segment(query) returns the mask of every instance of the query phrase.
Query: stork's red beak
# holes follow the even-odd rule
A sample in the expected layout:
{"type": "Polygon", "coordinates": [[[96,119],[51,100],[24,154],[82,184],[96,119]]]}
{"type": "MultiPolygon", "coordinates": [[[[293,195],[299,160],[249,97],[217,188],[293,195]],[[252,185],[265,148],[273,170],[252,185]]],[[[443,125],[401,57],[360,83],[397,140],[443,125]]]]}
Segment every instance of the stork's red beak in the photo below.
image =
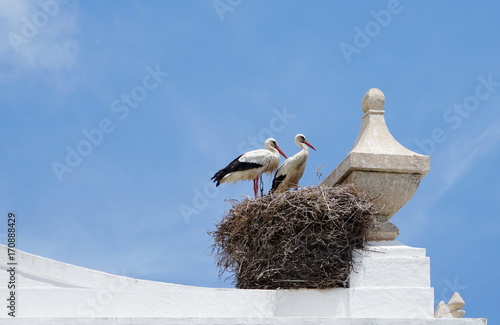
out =
{"type": "Polygon", "coordinates": [[[275,147],[281,155],[287,159],[288,158],[282,150],[277,146],[275,147]]]}
{"type": "Polygon", "coordinates": [[[307,141],[304,141],[305,144],[311,148],[316,151],[316,149],[312,144],[307,141]]]}

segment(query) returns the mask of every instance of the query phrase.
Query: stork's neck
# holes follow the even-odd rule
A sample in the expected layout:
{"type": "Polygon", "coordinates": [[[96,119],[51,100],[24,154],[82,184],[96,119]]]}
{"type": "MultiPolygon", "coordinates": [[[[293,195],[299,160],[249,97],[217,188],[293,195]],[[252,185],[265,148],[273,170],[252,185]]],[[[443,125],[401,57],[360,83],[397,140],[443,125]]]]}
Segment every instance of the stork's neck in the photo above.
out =
{"type": "Polygon", "coordinates": [[[279,157],[280,154],[278,150],[275,148],[271,146],[266,146],[267,151],[268,150],[275,155],[279,157]]]}
{"type": "Polygon", "coordinates": [[[300,149],[301,147],[302,151],[304,151],[308,153],[309,149],[307,145],[304,143],[298,141],[297,144],[299,147],[300,149]]]}
{"type": "Polygon", "coordinates": [[[309,151],[306,145],[301,143],[302,145],[299,147],[303,150],[301,150],[295,154],[292,158],[295,161],[297,161],[297,164],[300,165],[304,164],[309,155],[309,151]]]}

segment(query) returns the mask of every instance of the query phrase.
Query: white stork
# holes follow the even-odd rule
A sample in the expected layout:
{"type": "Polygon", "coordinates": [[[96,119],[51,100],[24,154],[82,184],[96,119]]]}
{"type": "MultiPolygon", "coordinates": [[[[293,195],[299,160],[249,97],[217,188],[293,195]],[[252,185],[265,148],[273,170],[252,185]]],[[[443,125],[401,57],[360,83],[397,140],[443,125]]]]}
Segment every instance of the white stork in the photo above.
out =
{"type": "Polygon", "coordinates": [[[265,141],[265,149],[261,149],[250,151],[237,157],[224,168],[218,171],[211,179],[215,182],[217,187],[221,183],[230,182],[234,183],[241,180],[253,180],[255,198],[258,196],[258,187],[259,177],[264,173],[271,173],[278,168],[280,160],[280,154],[287,158],[287,157],[279,147],[276,140],[272,138],[270,138],[265,141]]]}
{"type": "Polygon", "coordinates": [[[273,181],[272,187],[269,193],[279,193],[284,192],[289,189],[298,186],[298,183],[304,172],[309,152],[307,146],[315,150],[314,146],[308,142],[303,134],[297,134],[295,137],[295,143],[302,149],[298,153],[287,159],[276,172],[273,181]]]}

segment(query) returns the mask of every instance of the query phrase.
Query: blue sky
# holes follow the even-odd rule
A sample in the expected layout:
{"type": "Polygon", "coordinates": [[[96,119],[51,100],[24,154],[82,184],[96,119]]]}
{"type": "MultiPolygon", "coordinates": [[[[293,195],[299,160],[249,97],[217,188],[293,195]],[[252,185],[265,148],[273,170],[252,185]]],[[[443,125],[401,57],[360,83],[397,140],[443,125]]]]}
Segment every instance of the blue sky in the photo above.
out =
{"type": "Polygon", "coordinates": [[[498,2],[446,1],[249,1],[245,0],[195,1],[55,1],[0,0],[0,147],[2,167],[0,183],[1,241],[5,243],[7,212],[14,211],[18,218],[18,246],[25,251],[76,265],[139,278],[198,286],[231,287],[231,282],[218,279],[208,234],[230,206],[225,200],[253,194],[251,182],[214,188],[209,178],[240,153],[262,146],[264,138],[274,136],[288,156],[297,151],[292,137],[302,132],[318,150],[310,154],[302,185],[317,185],[347,155],[359,131],[362,97],[369,88],[380,88],[386,95],[386,122],[395,139],[411,150],[431,155],[431,169],[412,200],[391,219],[400,229],[400,242],[427,249],[436,301],[449,299],[454,291],[461,291],[468,317],[488,317],[494,324],[499,283],[498,268],[500,178],[497,168],[500,156],[500,52],[498,2]]]}

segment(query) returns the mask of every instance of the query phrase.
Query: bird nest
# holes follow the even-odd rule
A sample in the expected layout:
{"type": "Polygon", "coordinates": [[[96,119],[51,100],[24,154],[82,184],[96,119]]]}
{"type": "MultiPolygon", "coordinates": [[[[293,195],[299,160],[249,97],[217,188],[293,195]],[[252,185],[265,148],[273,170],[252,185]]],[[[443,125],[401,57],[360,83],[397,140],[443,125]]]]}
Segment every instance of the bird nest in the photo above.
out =
{"type": "Polygon", "coordinates": [[[366,242],[366,236],[374,223],[374,205],[351,185],[332,187],[311,187],[242,201],[232,200],[232,207],[210,235],[214,238],[213,250],[221,276],[226,272],[231,272],[236,288],[247,289],[273,289],[326,288],[347,287],[349,275],[353,267],[354,250],[363,248],[366,242]]]}

